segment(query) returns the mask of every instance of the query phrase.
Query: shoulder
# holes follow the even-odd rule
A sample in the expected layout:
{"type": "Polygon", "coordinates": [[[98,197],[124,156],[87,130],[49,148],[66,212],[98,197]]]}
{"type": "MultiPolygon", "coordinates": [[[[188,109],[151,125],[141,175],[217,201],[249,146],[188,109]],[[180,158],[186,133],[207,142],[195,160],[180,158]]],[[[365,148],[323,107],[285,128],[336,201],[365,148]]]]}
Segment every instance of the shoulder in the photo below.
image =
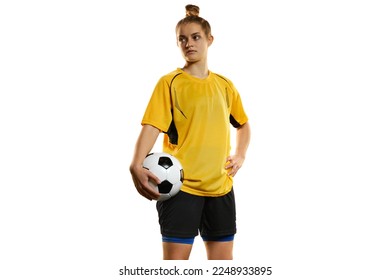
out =
{"type": "Polygon", "coordinates": [[[229,85],[233,85],[232,81],[230,79],[223,75],[218,73],[211,72],[212,76],[213,74],[214,79],[218,80],[223,81],[229,84],[229,85]]]}
{"type": "Polygon", "coordinates": [[[178,69],[161,76],[158,81],[155,87],[155,91],[160,92],[170,92],[173,82],[182,72],[180,69],[178,69]]]}
{"type": "Polygon", "coordinates": [[[160,78],[160,81],[163,81],[169,84],[177,77],[181,75],[184,72],[179,68],[175,70],[168,73],[164,75],[160,78]]]}
{"type": "Polygon", "coordinates": [[[230,79],[223,75],[217,73],[211,72],[211,73],[213,76],[214,80],[220,83],[224,83],[229,86],[229,87],[234,88],[234,84],[233,83],[230,79]]]}

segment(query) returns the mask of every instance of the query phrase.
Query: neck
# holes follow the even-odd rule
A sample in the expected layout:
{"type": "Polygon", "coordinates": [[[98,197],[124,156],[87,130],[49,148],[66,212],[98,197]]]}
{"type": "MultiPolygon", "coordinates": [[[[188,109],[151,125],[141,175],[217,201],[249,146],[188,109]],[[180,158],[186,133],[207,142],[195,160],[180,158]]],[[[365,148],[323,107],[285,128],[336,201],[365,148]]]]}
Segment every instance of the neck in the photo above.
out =
{"type": "Polygon", "coordinates": [[[195,77],[203,79],[204,78],[208,77],[209,73],[207,63],[200,64],[198,63],[189,63],[187,62],[183,68],[183,71],[195,77]]]}

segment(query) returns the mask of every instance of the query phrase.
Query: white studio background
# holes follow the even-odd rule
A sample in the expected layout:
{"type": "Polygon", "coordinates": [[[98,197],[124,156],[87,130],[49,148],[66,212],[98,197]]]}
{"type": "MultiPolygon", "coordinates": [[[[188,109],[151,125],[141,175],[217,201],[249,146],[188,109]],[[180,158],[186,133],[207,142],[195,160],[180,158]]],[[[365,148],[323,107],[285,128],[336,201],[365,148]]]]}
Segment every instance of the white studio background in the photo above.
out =
{"type": "MultiPolygon", "coordinates": [[[[209,66],[211,70],[229,77],[240,91],[250,119],[253,135],[245,164],[235,179],[239,230],[235,242],[235,264],[274,267],[273,279],[389,279],[390,252],[388,219],[390,178],[389,85],[390,69],[389,10],[384,1],[202,1],[192,2],[200,7],[202,16],[212,24],[215,41],[209,52],[209,66]]],[[[144,110],[158,77],[184,64],[176,45],[174,27],[184,15],[184,7],[189,1],[80,1],[1,1],[0,6],[0,165],[1,279],[122,279],[117,270],[122,267],[161,265],[161,242],[154,203],[140,197],[133,186],[128,170],[144,110]]],[[[205,254],[202,242],[198,238],[193,246],[192,263],[204,264],[205,254]]]]}

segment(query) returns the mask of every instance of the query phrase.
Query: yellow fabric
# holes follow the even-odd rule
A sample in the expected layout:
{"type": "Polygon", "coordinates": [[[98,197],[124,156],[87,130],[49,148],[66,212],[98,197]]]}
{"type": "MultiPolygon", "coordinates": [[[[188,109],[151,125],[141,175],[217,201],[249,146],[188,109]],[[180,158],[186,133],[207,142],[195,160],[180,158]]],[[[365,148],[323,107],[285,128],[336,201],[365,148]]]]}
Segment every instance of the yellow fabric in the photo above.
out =
{"type": "Polygon", "coordinates": [[[177,157],[183,166],[184,178],[182,191],[195,195],[206,196],[220,196],[229,192],[232,188],[233,178],[227,175],[225,168],[226,160],[230,153],[230,120],[234,119],[235,126],[243,125],[248,119],[243,107],[240,96],[231,81],[211,71],[206,79],[200,79],[192,76],[180,69],[178,69],[160,78],[152,95],[142,120],[142,125],[149,124],[164,132],[163,151],[177,157]],[[177,135],[172,128],[172,121],[177,131],[177,135]]]}

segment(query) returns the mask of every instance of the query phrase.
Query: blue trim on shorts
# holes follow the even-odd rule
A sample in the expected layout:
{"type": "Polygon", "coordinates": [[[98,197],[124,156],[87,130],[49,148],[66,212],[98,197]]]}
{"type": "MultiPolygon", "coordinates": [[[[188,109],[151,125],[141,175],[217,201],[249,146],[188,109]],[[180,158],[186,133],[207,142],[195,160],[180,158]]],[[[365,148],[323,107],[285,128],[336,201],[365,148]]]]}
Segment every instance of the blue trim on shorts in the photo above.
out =
{"type": "Polygon", "coordinates": [[[171,237],[163,236],[162,237],[162,242],[168,242],[175,243],[188,244],[192,245],[194,242],[194,237],[190,238],[171,237]]]}
{"type": "Polygon", "coordinates": [[[211,241],[224,242],[233,241],[234,239],[234,234],[230,235],[222,236],[202,236],[203,241],[211,241]]]}

